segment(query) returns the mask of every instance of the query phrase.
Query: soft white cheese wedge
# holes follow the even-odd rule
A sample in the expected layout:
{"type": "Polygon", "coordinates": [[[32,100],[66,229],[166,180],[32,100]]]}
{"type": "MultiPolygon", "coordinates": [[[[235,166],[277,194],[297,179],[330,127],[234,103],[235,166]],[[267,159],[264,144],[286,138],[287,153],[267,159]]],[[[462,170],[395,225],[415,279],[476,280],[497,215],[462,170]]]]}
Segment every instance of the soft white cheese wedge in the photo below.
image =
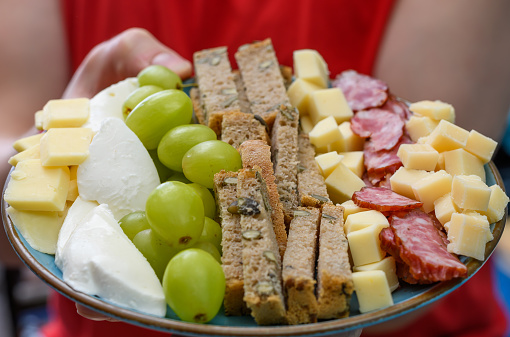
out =
{"type": "Polygon", "coordinates": [[[62,269],[62,253],[66,243],[76,227],[88,214],[90,212],[100,204],[94,201],[88,201],[78,196],[74,202],[69,209],[62,225],[59,232],[58,237],[55,255],[55,263],[58,268],[62,269]]]}
{"type": "Polygon", "coordinates": [[[92,129],[94,133],[98,131],[103,120],[109,117],[114,117],[123,120],[122,106],[127,97],[136,89],[139,87],[138,82],[136,78],[127,78],[101,91],[90,100],[90,112],[88,121],[81,127],[83,127],[92,129]]]}
{"type": "Polygon", "coordinates": [[[122,120],[115,118],[108,118],[103,121],[98,132],[94,137],[89,148],[89,156],[79,167],[77,173],[77,183],[80,196],[86,200],[96,201],[101,204],[108,204],[117,220],[130,212],[144,210],[146,201],[151,191],[160,184],[158,173],[149,154],[139,139],[125,124],[122,120]]]}
{"type": "Polygon", "coordinates": [[[164,316],[166,312],[166,304],[162,287],[155,273],[148,262],[123,232],[107,205],[103,204],[94,208],[76,227],[65,245],[61,255],[63,278],[66,283],[76,290],[103,298],[117,305],[158,316],[164,316]]]}

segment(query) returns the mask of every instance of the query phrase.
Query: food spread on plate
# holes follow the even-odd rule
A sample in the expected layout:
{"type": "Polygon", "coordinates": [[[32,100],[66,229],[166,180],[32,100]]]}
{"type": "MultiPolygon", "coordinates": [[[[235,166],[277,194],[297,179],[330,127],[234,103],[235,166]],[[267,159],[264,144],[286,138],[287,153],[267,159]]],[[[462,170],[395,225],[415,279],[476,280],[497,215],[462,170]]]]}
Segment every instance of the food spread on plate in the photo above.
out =
{"type": "Polygon", "coordinates": [[[427,284],[467,276],[467,269],[457,255],[485,260],[485,244],[493,239],[490,224],[503,219],[509,199],[499,185],[487,186],[484,165],[490,162],[497,142],[473,130],[467,131],[455,125],[455,108],[441,101],[420,101],[409,105],[393,95],[383,81],[349,70],[340,74],[330,83],[327,64],[315,50],[294,51],[294,81],[290,69],[279,65],[270,39],[241,46],[235,56],[239,70],[232,69],[225,46],[194,53],[195,85],[186,96],[180,78],[162,66],[149,66],[138,75],[108,87],[90,100],[85,98],[51,100],[35,116],[35,125],[42,133],[15,141],[14,148],[19,152],[8,161],[14,167],[4,195],[10,219],[31,247],[43,253],[55,255],[55,264],[62,270],[63,280],[77,291],[98,296],[120,306],[164,318],[168,306],[184,321],[204,323],[210,321],[223,305],[226,315],[250,315],[261,325],[309,323],[348,316],[352,293],[356,292],[360,313],[368,312],[393,305],[392,292],[400,288],[400,281],[412,284],[427,284]],[[193,110],[199,124],[192,124],[193,110]]]}

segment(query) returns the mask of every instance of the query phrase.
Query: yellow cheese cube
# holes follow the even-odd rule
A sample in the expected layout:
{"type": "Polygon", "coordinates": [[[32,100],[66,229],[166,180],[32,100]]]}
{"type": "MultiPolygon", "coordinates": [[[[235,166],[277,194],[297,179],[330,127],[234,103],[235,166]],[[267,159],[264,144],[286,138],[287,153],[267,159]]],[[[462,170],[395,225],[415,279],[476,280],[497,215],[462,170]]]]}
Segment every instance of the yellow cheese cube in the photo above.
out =
{"type": "Polygon", "coordinates": [[[355,204],[354,203],[352,200],[348,200],[340,204],[344,209],[343,215],[344,217],[344,222],[345,222],[348,216],[359,212],[367,211],[370,209],[360,207],[355,204]]]}
{"type": "Polygon", "coordinates": [[[351,199],[354,192],[358,191],[366,185],[362,179],[361,179],[345,166],[340,162],[335,169],[325,180],[326,185],[328,193],[332,202],[337,203],[341,203],[351,199]]]}
{"type": "Polygon", "coordinates": [[[78,190],[77,180],[75,179],[71,180],[70,180],[68,192],[66,199],[69,201],[75,201],[78,196],[79,195],[78,190]]]}
{"type": "Polygon", "coordinates": [[[505,213],[505,209],[507,206],[509,201],[508,197],[499,185],[495,185],[490,186],[491,192],[489,203],[486,211],[481,213],[487,216],[489,222],[494,223],[500,220],[504,217],[505,213]]]}
{"type": "Polygon", "coordinates": [[[387,279],[386,274],[381,270],[371,270],[367,271],[353,272],[352,277],[355,291],[358,299],[360,312],[364,313],[383,308],[393,305],[393,299],[391,295],[391,291],[387,279]]]}
{"type": "Polygon", "coordinates": [[[483,261],[485,254],[485,246],[488,241],[492,240],[492,236],[487,218],[478,215],[474,212],[470,213],[454,213],[450,221],[447,226],[448,230],[447,236],[450,243],[446,246],[448,251],[455,254],[468,256],[483,261]]]}
{"type": "Polygon", "coordinates": [[[484,165],[480,159],[473,155],[463,149],[457,149],[455,150],[443,152],[444,160],[444,170],[452,175],[478,175],[484,183],[486,180],[484,165]]]}
{"type": "Polygon", "coordinates": [[[344,150],[340,152],[357,151],[362,151],[364,147],[365,139],[358,136],[352,132],[351,125],[350,121],[347,121],[340,124],[339,127],[342,137],[344,141],[344,150]]]}
{"type": "Polygon", "coordinates": [[[357,266],[368,264],[382,260],[387,253],[381,249],[380,244],[379,234],[382,228],[380,225],[372,225],[358,230],[352,231],[348,234],[346,236],[348,240],[350,250],[354,265],[357,266]]]}
{"type": "Polygon", "coordinates": [[[445,171],[441,170],[430,174],[416,182],[411,185],[413,192],[415,196],[415,199],[423,203],[422,209],[427,213],[431,212],[434,208],[434,201],[440,197],[446,194],[451,192],[452,186],[452,176],[445,171]]]}
{"type": "Polygon", "coordinates": [[[39,133],[37,134],[19,139],[18,140],[14,142],[13,147],[16,151],[21,152],[26,150],[40,143],[40,140],[44,133],[39,133]]]}
{"type": "Polygon", "coordinates": [[[435,200],[434,205],[435,216],[439,221],[442,225],[450,221],[453,213],[460,212],[460,209],[456,206],[451,197],[451,193],[449,193],[435,200]]]}
{"type": "Polygon", "coordinates": [[[67,206],[64,212],[50,211],[21,211],[9,206],[6,210],[13,223],[20,232],[24,238],[32,248],[43,253],[50,254],[55,254],[58,236],[61,227],[66,216],[67,206]]]}
{"type": "Polygon", "coordinates": [[[310,94],[310,100],[309,104],[310,110],[310,115],[315,125],[320,121],[330,116],[333,116],[338,124],[349,120],[354,115],[346,100],[341,90],[337,88],[330,88],[328,89],[323,89],[315,91],[310,94]]]}
{"type": "Polygon", "coordinates": [[[439,152],[443,152],[457,149],[458,148],[462,148],[466,145],[469,134],[469,132],[460,127],[455,125],[451,123],[446,120],[441,120],[438,125],[427,138],[425,142],[435,148],[439,152]]]}
{"type": "Polygon", "coordinates": [[[51,128],[61,128],[80,127],[88,120],[90,107],[90,100],[87,98],[75,98],[73,99],[57,99],[48,101],[43,109],[43,116],[42,125],[44,130],[47,130],[51,128]]]}
{"type": "Polygon", "coordinates": [[[77,171],[79,166],[77,165],[73,165],[69,167],[70,171],[70,180],[74,180],[77,179],[77,171]]]}
{"type": "Polygon", "coordinates": [[[398,150],[397,155],[401,160],[404,167],[408,169],[423,170],[430,171],[434,171],[437,164],[438,158],[438,152],[431,146],[427,144],[401,144],[398,150]]]}
{"type": "Polygon", "coordinates": [[[40,150],[41,152],[41,161],[43,166],[60,166],[79,165],[89,156],[89,147],[93,134],[92,130],[88,128],[54,128],[49,130],[48,130],[41,140],[40,150]]]}
{"type": "Polygon", "coordinates": [[[297,108],[299,112],[300,116],[309,115],[309,97],[311,92],[321,89],[321,87],[315,84],[301,78],[296,78],[288,88],[287,92],[291,105],[297,108]]]}
{"type": "Polygon", "coordinates": [[[40,159],[40,146],[41,145],[37,144],[30,148],[15,155],[10,158],[8,162],[10,165],[15,166],[20,162],[27,159],[40,159]]]}
{"type": "Polygon", "coordinates": [[[63,211],[65,207],[67,194],[69,189],[69,169],[67,166],[61,167],[42,167],[40,159],[28,159],[19,163],[13,171],[4,195],[5,201],[18,210],[49,211],[63,211]]]}
{"type": "Polygon", "coordinates": [[[349,152],[343,152],[338,154],[344,157],[340,161],[361,179],[363,175],[365,170],[364,163],[364,156],[363,151],[353,151],[349,152]]]}
{"type": "Polygon", "coordinates": [[[314,125],[310,117],[311,116],[306,115],[300,117],[300,125],[303,132],[307,134],[313,129],[314,125]]]}
{"type": "Polygon", "coordinates": [[[406,123],[405,127],[411,139],[415,142],[417,142],[419,138],[427,136],[432,132],[439,123],[439,121],[430,118],[425,116],[421,116],[413,115],[406,123]]]}
{"type": "Polygon", "coordinates": [[[408,169],[404,167],[400,167],[390,178],[391,189],[395,192],[399,194],[412,199],[416,199],[412,188],[412,184],[416,182],[425,177],[429,176],[432,173],[422,170],[416,170],[408,169]]]}
{"type": "Polygon", "coordinates": [[[388,256],[380,261],[365,265],[361,266],[357,266],[353,267],[353,272],[367,271],[376,270],[380,270],[384,272],[391,292],[397,289],[399,285],[398,277],[396,273],[396,264],[395,260],[392,256],[388,256]]]}
{"type": "Polygon", "coordinates": [[[320,171],[324,178],[328,177],[329,175],[336,167],[340,162],[342,160],[342,156],[341,156],[336,152],[334,151],[322,154],[316,156],[315,159],[320,171]]]}
{"type": "Polygon", "coordinates": [[[462,209],[485,212],[487,210],[491,194],[491,190],[477,175],[458,175],[453,178],[451,190],[452,198],[456,205],[462,209]]]}
{"type": "Polygon", "coordinates": [[[44,111],[42,110],[38,110],[34,115],[34,124],[37,130],[44,130],[43,127],[43,121],[44,111]]]}
{"type": "Polygon", "coordinates": [[[412,112],[416,113],[422,116],[426,116],[432,119],[437,120],[446,120],[452,123],[456,122],[455,121],[455,114],[454,107],[447,103],[442,102],[438,100],[435,101],[425,100],[410,104],[409,108],[412,112]]]}
{"type": "Polygon", "coordinates": [[[317,148],[322,148],[335,141],[340,139],[341,135],[336,122],[334,118],[330,116],[318,122],[314,127],[309,133],[310,142],[317,148]]]}
{"type": "Polygon", "coordinates": [[[468,137],[467,142],[464,148],[467,151],[478,157],[484,164],[489,162],[491,159],[497,146],[497,142],[488,137],[485,136],[474,130],[471,130],[468,137]]]}
{"type": "Polygon", "coordinates": [[[327,68],[327,65],[321,55],[316,50],[306,49],[294,51],[293,55],[294,71],[296,78],[306,80],[322,88],[327,88],[329,83],[329,72],[327,68]]]}
{"type": "Polygon", "coordinates": [[[374,210],[367,210],[369,211],[360,212],[349,215],[345,221],[344,228],[345,235],[355,231],[374,225],[380,227],[380,229],[384,228],[389,227],[389,223],[387,219],[381,212],[374,210]]]}

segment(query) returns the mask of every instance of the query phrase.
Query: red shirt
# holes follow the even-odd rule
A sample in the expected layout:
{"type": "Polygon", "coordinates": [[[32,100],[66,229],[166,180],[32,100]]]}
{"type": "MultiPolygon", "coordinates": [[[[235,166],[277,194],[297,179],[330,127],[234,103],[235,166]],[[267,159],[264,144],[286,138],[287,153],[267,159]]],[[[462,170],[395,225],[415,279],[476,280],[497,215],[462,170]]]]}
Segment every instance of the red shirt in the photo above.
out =
{"type": "MultiPolygon", "coordinates": [[[[307,48],[316,49],[328,63],[332,78],[345,69],[354,69],[362,73],[371,74],[378,48],[391,13],[393,0],[370,0],[362,1],[340,0],[319,1],[309,0],[231,0],[225,1],[203,0],[186,0],[182,1],[158,0],[153,1],[139,0],[63,0],[62,4],[73,71],[77,68],[87,53],[97,44],[131,27],[141,27],[147,29],[161,41],[189,60],[195,51],[224,45],[229,47],[231,61],[235,68],[233,54],[241,44],[270,37],[273,42],[280,63],[292,66],[292,50],[307,48]]],[[[431,310],[408,326],[389,336],[502,336],[506,327],[506,321],[501,307],[492,289],[493,282],[491,265],[489,262],[480,272],[458,290],[434,304],[431,310]]],[[[167,335],[159,332],[149,331],[129,324],[91,321],[77,315],[74,302],[55,294],[49,303],[54,313],[52,320],[43,330],[47,337],[154,336],[167,335]]]]}

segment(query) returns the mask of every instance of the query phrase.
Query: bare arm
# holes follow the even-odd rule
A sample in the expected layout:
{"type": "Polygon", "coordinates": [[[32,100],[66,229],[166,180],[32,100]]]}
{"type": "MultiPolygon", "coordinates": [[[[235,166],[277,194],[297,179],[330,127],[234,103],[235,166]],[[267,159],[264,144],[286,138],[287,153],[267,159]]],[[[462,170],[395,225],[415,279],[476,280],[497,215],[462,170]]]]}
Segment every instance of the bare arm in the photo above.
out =
{"type": "Polygon", "coordinates": [[[397,4],[380,51],[380,56],[376,64],[375,75],[387,81],[393,92],[402,97],[414,101],[426,99],[437,99],[453,104],[456,110],[457,124],[469,130],[474,129],[500,142],[503,133],[510,103],[510,27],[508,16],[510,12],[510,2],[503,0],[475,0],[471,1],[455,0],[401,0],[397,4]]]}

